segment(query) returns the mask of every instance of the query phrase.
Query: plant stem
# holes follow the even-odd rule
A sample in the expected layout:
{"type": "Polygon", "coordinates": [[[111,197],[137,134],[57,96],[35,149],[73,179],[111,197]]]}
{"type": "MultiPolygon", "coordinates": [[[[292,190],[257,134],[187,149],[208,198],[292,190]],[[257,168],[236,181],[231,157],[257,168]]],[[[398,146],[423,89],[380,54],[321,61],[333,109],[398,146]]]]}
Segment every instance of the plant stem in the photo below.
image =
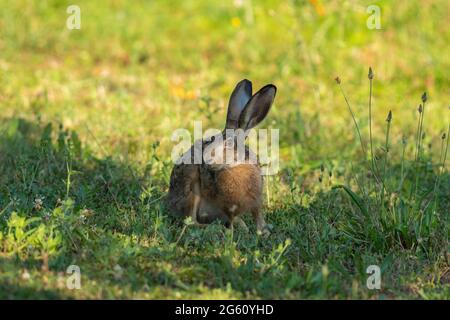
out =
{"type": "Polygon", "coordinates": [[[438,175],[436,179],[436,180],[433,193],[434,195],[433,214],[436,210],[437,202],[437,191],[440,185],[440,179],[445,167],[446,158],[449,144],[450,124],[449,124],[446,137],[445,150],[444,149],[444,139],[442,139],[441,146],[441,150],[439,159],[440,163],[438,175]]]}
{"type": "Polygon", "coordinates": [[[390,110],[389,113],[387,120],[386,138],[385,141],[385,155],[383,169],[382,185],[381,194],[381,204],[382,208],[384,208],[383,204],[385,191],[386,192],[387,192],[386,183],[386,171],[388,162],[389,148],[389,139],[392,114],[390,110]]]}
{"type": "Polygon", "coordinates": [[[68,199],[69,197],[71,183],[71,179],[72,169],[71,161],[72,160],[68,160],[66,163],[67,176],[66,183],[66,197],[64,198],[68,199]],[[70,165],[69,162],[69,161],[70,161],[70,165]]]}
{"type": "Polygon", "coordinates": [[[370,145],[371,159],[371,163],[372,171],[375,175],[375,165],[373,149],[372,129],[372,94],[373,80],[370,76],[369,79],[370,84],[369,99],[369,135],[370,145]]]}
{"type": "Polygon", "coordinates": [[[366,149],[365,151],[364,145],[361,134],[359,128],[359,127],[352,109],[346,96],[344,92],[340,83],[338,83],[340,90],[344,98],[349,110],[351,115],[357,132],[360,142],[363,153],[366,154],[366,149]]]}
{"type": "Polygon", "coordinates": [[[419,123],[418,137],[416,155],[416,161],[415,159],[416,167],[416,180],[414,190],[414,198],[418,197],[417,196],[417,192],[420,174],[419,173],[419,164],[421,156],[422,137],[423,127],[423,123],[425,108],[426,101],[423,101],[422,110],[420,114],[419,123]]]}
{"type": "Polygon", "coordinates": [[[402,150],[401,168],[401,176],[397,190],[397,191],[399,194],[402,188],[405,177],[404,172],[404,161],[405,159],[406,143],[404,139],[402,142],[403,147],[402,150]]]}

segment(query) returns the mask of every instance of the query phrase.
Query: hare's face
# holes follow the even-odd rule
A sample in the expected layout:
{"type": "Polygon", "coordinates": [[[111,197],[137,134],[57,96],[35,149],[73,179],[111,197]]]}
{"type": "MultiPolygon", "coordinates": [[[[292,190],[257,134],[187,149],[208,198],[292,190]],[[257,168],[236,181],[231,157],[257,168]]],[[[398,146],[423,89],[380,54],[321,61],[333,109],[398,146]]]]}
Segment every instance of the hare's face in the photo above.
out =
{"type": "Polygon", "coordinates": [[[236,166],[237,165],[246,163],[251,164],[255,164],[257,163],[255,155],[249,151],[245,144],[246,133],[241,130],[226,130],[226,132],[209,137],[204,141],[203,148],[203,158],[204,164],[208,166],[213,170],[219,170],[236,166]]]}
{"type": "Polygon", "coordinates": [[[263,120],[267,115],[275,97],[276,89],[275,85],[267,85],[262,88],[252,96],[252,83],[245,79],[238,83],[231,95],[228,108],[225,129],[222,133],[218,133],[203,140],[196,141],[193,146],[196,160],[200,154],[201,163],[205,166],[212,170],[219,170],[228,168],[242,164],[257,164],[256,155],[248,149],[245,144],[245,140],[249,131],[263,120]]]}

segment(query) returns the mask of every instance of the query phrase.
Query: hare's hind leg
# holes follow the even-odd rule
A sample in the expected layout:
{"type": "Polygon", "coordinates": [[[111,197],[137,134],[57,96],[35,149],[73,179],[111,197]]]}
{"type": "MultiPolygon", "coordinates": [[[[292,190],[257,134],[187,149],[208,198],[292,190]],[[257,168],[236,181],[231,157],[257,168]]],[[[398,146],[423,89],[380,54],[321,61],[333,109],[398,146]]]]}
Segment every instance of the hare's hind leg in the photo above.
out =
{"type": "Polygon", "coordinates": [[[250,231],[249,230],[246,224],[242,218],[238,216],[233,219],[233,224],[237,225],[238,226],[246,232],[250,231]]]}
{"type": "Polygon", "coordinates": [[[257,231],[262,233],[262,235],[266,236],[270,235],[270,232],[267,225],[265,221],[262,213],[260,208],[258,207],[256,207],[252,209],[251,212],[256,223],[256,225],[257,231]]]}
{"type": "Polygon", "coordinates": [[[200,187],[197,182],[193,187],[193,200],[191,210],[189,215],[197,226],[206,226],[211,223],[216,219],[221,221],[226,224],[229,220],[227,216],[222,213],[222,211],[205,199],[201,197],[200,191],[200,187]]]}
{"type": "Polygon", "coordinates": [[[201,197],[200,201],[198,214],[197,218],[200,223],[209,224],[214,222],[219,221],[225,225],[229,225],[230,221],[229,217],[224,213],[222,209],[207,199],[201,197]]]}

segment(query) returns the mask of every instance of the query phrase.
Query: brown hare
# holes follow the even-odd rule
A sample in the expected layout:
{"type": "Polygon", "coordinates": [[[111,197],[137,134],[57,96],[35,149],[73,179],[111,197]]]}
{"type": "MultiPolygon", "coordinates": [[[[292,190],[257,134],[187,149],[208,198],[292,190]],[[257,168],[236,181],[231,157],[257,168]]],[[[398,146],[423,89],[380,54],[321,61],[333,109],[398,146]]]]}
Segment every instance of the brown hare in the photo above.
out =
{"type": "Polygon", "coordinates": [[[180,217],[190,216],[195,223],[200,224],[209,223],[216,219],[223,221],[226,225],[232,227],[234,222],[247,229],[244,222],[239,216],[246,212],[251,212],[256,223],[257,230],[267,236],[269,232],[261,211],[262,199],[262,178],[260,166],[256,160],[256,155],[243,143],[250,130],[262,121],[268,113],[276,95],[276,87],[271,84],[265,86],[252,96],[252,83],[245,79],[238,83],[231,95],[229,102],[225,129],[221,133],[195,143],[183,156],[191,160],[190,164],[185,162],[175,165],[171,174],[169,192],[167,199],[169,210],[172,215],[180,217]],[[199,149],[201,153],[199,157],[200,161],[194,162],[195,154],[199,149]],[[225,153],[230,161],[225,161],[223,156],[225,153]],[[243,148],[238,148],[240,143],[243,148]],[[255,159],[252,163],[249,159],[255,159]]]}

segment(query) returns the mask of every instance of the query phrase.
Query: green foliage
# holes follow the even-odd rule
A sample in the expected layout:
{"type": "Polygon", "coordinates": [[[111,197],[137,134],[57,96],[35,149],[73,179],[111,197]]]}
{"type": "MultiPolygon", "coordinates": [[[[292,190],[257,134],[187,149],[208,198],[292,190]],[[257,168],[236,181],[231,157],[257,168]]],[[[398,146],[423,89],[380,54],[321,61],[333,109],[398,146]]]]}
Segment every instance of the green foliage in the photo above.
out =
{"type": "Polygon", "coordinates": [[[52,256],[57,254],[61,244],[61,234],[55,225],[47,225],[41,222],[41,218],[36,217],[32,218],[28,218],[20,216],[15,212],[13,212],[7,222],[7,229],[5,233],[1,233],[1,248],[6,257],[11,256],[18,256],[21,260],[28,259],[41,259],[45,256],[52,256]]]}

